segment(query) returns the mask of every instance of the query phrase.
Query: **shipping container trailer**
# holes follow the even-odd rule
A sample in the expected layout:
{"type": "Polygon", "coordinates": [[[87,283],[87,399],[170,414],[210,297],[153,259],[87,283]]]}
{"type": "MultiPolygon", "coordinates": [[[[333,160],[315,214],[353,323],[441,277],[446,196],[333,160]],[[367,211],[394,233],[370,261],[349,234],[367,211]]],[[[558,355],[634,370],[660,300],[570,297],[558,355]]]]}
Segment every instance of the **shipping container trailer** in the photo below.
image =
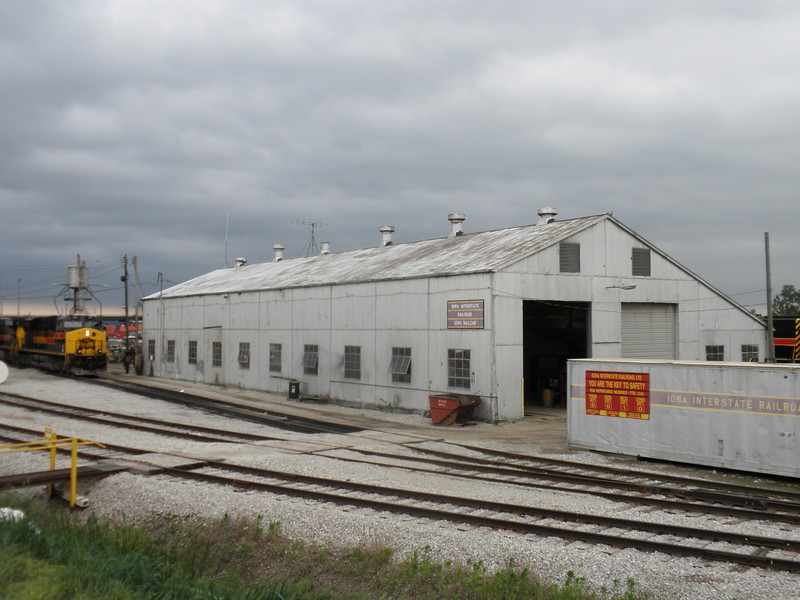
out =
{"type": "Polygon", "coordinates": [[[783,364],[639,360],[602,360],[583,359],[568,361],[568,439],[571,447],[781,476],[800,477],[800,365],[783,364]]]}

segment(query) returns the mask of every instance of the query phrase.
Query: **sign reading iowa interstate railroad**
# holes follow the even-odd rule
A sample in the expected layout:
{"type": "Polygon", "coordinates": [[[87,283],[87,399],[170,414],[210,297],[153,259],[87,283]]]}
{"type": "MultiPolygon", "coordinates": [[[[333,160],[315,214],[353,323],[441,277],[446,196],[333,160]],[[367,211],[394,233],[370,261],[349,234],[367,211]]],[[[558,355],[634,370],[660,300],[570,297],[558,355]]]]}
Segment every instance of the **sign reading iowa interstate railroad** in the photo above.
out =
{"type": "Polygon", "coordinates": [[[480,329],[484,328],[484,299],[476,300],[459,300],[447,302],[447,329],[480,329]]]}

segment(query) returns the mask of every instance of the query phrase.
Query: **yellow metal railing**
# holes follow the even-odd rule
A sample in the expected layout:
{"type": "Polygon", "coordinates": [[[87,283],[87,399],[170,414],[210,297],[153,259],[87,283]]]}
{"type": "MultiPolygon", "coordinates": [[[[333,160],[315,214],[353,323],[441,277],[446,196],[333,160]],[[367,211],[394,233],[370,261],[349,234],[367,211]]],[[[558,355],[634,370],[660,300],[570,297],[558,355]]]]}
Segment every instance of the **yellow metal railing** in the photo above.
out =
{"type": "MultiPolygon", "coordinates": [[[[31,442],[0,446],[0,454],[17,452],[41,450],[50,450],[50,471],[55,470],[56,464],[56,453],[59,448],[69,448],[71,455],[70,480],[70,491],[69,502],[70,508],[74,508],[76,501],[77,479],[77,447],[83,445],[94,445],[105,448],[102,443],[83,440],[79,438],[59,438],[51,428],[46,428],[44,432],[45,442],[31,442]]],[[[51,495],[53,490],[51,485],[47,487],[51,495]]]]}

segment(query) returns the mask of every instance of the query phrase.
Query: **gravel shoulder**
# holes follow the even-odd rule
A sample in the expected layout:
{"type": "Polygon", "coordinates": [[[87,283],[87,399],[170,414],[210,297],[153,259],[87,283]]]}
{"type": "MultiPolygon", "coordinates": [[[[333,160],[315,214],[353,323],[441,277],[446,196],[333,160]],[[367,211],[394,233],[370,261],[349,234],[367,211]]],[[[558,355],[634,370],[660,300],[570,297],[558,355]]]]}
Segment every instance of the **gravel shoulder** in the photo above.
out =
{"type": "MultiPolygon", "coordinates": [[[[387,486],[420,489],[437,493],[700,527],[709,523],[682,515],[642,509],[582,494],[561,493],[340,461],[337,457],[356,457],[353,447],[394,452],[399,463],[407,450],[392,443],[398,439],[416,438],[427,447],[452,449],[448,441],[587,462],[612,464],[702,476],[701,472],[670,465],[640,465],[624,459],[568,449],[563,411],[545,411],[516,423],[443,429],[431,426],[429,420],[416,415],[400,415],[330,406],[304,405],[268,394],[193,386],[248,403],[306,415],[327,416],[370,429],[356,434],[293,434],[91,385],[79,380],[63,380],[37,371],[13,369],[0,391],[59,401],[70,399],[76,405],[279,437],[297,444],[293,451],[265,441],[254,444],[198,443],[86,423],[0,404],[2,422],[29,428],[53,427],[60,435],[125,445],[159,448],[160,452],[200,459],[206,458],[324,477],[333,477],[387,486]]],[[[292,538],[336,546],[391,547],[399,557],[427,550],[433,559],[458,563],[481,561],[491,570],[505,567],[511,559],[544,581],[561,584],[570,570],[599,588],[632,578],[655,598],[703,600],[732,599],[796,600],[800,595],[800,576],[643,552],[450,524],[255,492],[246,492],[161,476],[147,476],[130,471],[82,485],[80,492],[92,501],[88,510],[104,519],[138,521],[154,514],[169,514],[191,519],[219,518],[225,515],[261,516],[265,522],[280,522],[282,532],[292,538]]],[[[46,455],[27,452],[2,456],[0,475],[48,469],[46,455]]],[[[717,528],[800,539],[798,530],[781,530],[763,522],[737,523],[715,520],[717,528]]],[[[189,384],[163,381],[164,387],[181,387],[189,384]]],[[[757,478],[742,478],[755,485],[757,478]]]]}

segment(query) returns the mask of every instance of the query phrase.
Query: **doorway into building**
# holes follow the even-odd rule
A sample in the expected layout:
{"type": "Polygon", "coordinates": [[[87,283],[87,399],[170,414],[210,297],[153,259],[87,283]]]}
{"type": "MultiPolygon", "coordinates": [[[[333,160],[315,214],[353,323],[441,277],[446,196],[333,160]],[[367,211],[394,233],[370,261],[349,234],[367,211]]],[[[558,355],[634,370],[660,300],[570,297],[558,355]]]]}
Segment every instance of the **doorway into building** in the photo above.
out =
{"type": "Polygon", "coordinates": [[[526,409],[536,406],[552,406],[566,408],[567,399],[566,380],[567,359],[576,358],[587,358],[589,303],[523,300],[523,352],[524,400],[526,409]]]}

